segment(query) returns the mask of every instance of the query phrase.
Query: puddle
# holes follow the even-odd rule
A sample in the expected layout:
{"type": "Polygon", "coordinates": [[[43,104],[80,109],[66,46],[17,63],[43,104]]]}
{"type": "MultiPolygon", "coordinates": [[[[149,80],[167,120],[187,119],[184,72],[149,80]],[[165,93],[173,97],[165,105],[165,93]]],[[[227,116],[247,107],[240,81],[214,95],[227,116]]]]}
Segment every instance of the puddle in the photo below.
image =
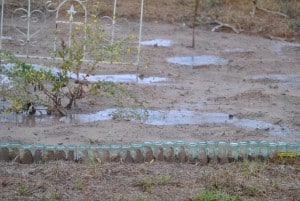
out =
{"type": "Polygon", "coordinates": [[[5,85],[10,83],[11,82],[7,76],[5,75],[0,74],[0,85],[5,85]]]}
{"type": "Polygon", "coordinates": [[[300,61],[300,45],[298,46],[283,46],[281,49],[282,53],[287,56],[293,58],[294,58],[298,61],[300,61]]]}
{"type": "Polygon", "coordinates": [[[131,109],[123,109],[111,108],[102,110],[95,113],[85,114],[75,114],[63,117],[55,117],[47,115],[44,113],[38,114],[34,116],[16,115],[18,116],[6,115],[0,114],[0,122],[13,122],[22,123],[31,126],[34,118],[34,124],[41,123],[47,124],[68,123],[88,123],[92,122],[110,120],[118,118],[126,119],[126,120],[134,122],[139,122],[143,124],[160,126],[175,125],[196,125],[194,124],[203,125],[207,124],[226,125],[232,125],[236,127],[254,130],[265,130],[272,134],[279,135],[292,134],[288,127],[275,124],[259,120],[245,119],[233,117],[230,117],[229,114],[223,113],[198,112],[189,110],[172,110],[168,111],[160,110],[131,109]],[[27,123],[31,123],[31,125],[27,123]]]}
{"type": "Polygon", "coordinates": [[[139,44],[146,46],[159,46],[166,47],[170,47],[172,44],[171,40],[159,39],[156,39],[152,40],[143,41],[139,44]]]}
{"type": "MultiPolygon", "coordinates": [[[[101,75],[91,75],[87,76],[87,75],[83,73],[78,73],[78,78],[81,80],[86,80],[92,82],[104,81],[118,83],[133,83],[148,84],[155,83],[164,82],[168,81],[168,79],[164,77],[145,77],[141,78],[135,74],[121,74],[101,75]]],[[[46,70],[52,72],[52,74],[57,74],[61,72],[61,70],[55,67],[51,67],[51,68],[34,64],[31,65],[37,70],[41,70],[40,69],[46,70]]],[[[76,74],[72,72],[68,72],[68,76],[73,79],[78,79],[76,74]]],[[[8,70],[13,67],[13,64],[6,64],[1,66],[5,67],[4,68],[8,70]]],[[[0,79],[1,81],[1,76],[0,79]]]]}
{"type": "Polygon", "coordinates": [[[139,77],[135,74],[123,74],[117,75],[91,75],[85,79],[92,82],[102,81],[106,81],[118,83],[130,83],[135,82],[143,84],[148,84],[152,83],[163,82],[167,81],[167,78],[161,77],[147,77],[141,78],[139,77]]]}
{"type": "Polygon", "coordinates": [[[228,48],[224,50],[224,52],[229,53],[251,53],[254,51],[243,49],[245,48],[228,48]]]}
{"type": "MultiPolygon", "coordinates": [[[[8,119],[9,121],[10,117],[8,116],[14,116],[14,118],[18,118],[18,117],[22,118],[22,116],[26,116],[26,113],[24,112],[19,113],[21,114],[5,113],[1,113],[2,111],[6,110],[10,107],[10,103],[6,101],[2,100],[0,100],[0,114],[0,118],[5,117],[4,119],[8,119]]],[[[41,106],[37,106],[35,107],[36,111],[35,115],[32,116],[42,116],[46,115],[51,116],[49,115],[48,115],[47,110],[48,112],[47,107],[41,106]]]]}
{"type": "Polygon", "coordinates": [[[48,115],[47,111],[48,111],[46,107],[39,106],[35,108],[37,112],[33,115],[27,115],[26,112],[21,112],[17,114],[9,112],[4,112],[9,108],[10,104],[6,101],[2,101],[1,99],[0,104],[0,122],[3,123],[14,123],[23,124],[27,126],[33,127],[39,124],[41,125],[45,124],[49,124],[51,125],[55,124],[55,119],[58,119],[54,116],[48,115]]]}
{"type": "Polygon", "coordinates": [[[295,43],[283,42],[279,42],[281,43],[277,43],[274,47],[274,52],[279,55],[283,56],[287,56],[287,57],[295,59],[296,61],[300,61],[300,43],[295,43]]]}
{"type": "Polygon", "coordinates": [[[189,56],[173,57],[167,58],[167,62],[176,64],[192,66],[212,65],[224,65],[228,63],[228,60],[225,59],[217,56],[211,55],[203,55],[199,56],[189,56]]]}
{"type": "Polygon", "coordinates": [[[0,40],[1,39],[2,40],[12,40],[12,37],[8,36],[1,36],[0,40]]]}
{"type": "Polygon", "coordinates": [[[108,120],[112,120],[113,118],[113,114],[117,113],[117,109],[107,109],[95,113],[89,114],[74,114],[69,116],[63,117],[62,117],[58,120],[63,123],[70,123],[74,122],[83,123],[88,123],[92,122],[108,120]]]}
{"type": "Polygon", "coordinates": [[[285,85],[290,86],[288,87],[300,88],[300,75],[295,75],[277,74],[262,74],[258,75],[254,75],[252,78],[254,80],[266,80],[264,79],[276,81],[283,82],[282,84],[285,85]]]}

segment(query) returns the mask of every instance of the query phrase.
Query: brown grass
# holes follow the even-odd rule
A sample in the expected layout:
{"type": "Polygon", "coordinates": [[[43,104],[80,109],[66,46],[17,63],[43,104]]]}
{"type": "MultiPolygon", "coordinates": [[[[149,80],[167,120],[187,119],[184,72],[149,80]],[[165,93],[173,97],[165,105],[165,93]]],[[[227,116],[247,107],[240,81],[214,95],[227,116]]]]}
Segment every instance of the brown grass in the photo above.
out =
{"type": "MultiPolygon", "coordinates": [[[[287,18],[274,14],[261,11],[257,11],[255,16],[251,17],[250,13],[253,5],[251,0],[200,0],[198,18],[198,22],[202,27],[211,28],[211,24],[216,20],[226,23],[243,30],[244,33],[251,34],[255,34],[267,36],[273,36],[285,38],[291,38],[300,35],[300,1],[296,0],[256,0],[258,6],[268,10],[285,14],[290,17],[287,18]]],[[[172,23],[185,23],[192,27],[192,24],[194,13],[195,0],[153,0],[149,1],[145,1],[144,10],[144,19],[150,21],[156,21],[172,23]]],[[[130,2],[126,1],[119,1],[117,5],[117,16],[132,19],[139,19],[140,11],[141,0],[131,0],[130,2]]],[[[89,0],[87,6],[89,13],[101,16],[111,16],[113,12],[113,1],[109,0],[104,0],[100,2],[96,0],[89,0]]],[[[25,4],[19,1],[12,1],[7,4],[6,13],[10,9],[18,7],[18,5],[25,6],[25,4]]],[[[41,8],[43,5],[40,0],[35,0],[33,8],[41,8]]]]}
{"type": "MultiPolygon", "coordinates": [[[[229,24],[238,28],[242,29],[244,33],[251,34],[257,34],[267,36],[274,36],[286,38],[290,38],[299,35],[300,27],[300,1],[294,0],[258,0],[256,4],[260,7],[271,11],[280,12],[289,16],[289,18],[285,18],[281,16],[274,14],[261,11],[257,11],[255,16],[251,17],[250,13],[252,9],[252,1],[248,0],[200,0],[198,19],[200,25],[207,27],[216,20],[229,24]]],[[[185,23],[191,26],[194,13],[195,0],[166,0],[164,1],[156,0],[145,1],[145,7],[144,12],[145,20],[151,20],[162,21],[170,23],[185,23]]],[[[140,10],[140,0],[133,0],[129,3],[121,0],[118,5],[118,13],[120,17],[138,18],[140,10]]],[[[105,6],[106,11],[98,11],[106,15],[110,14],[107,9],[109,6],[105,6]]],[[[110,3],[104,1],[104,5],[112,4],[110,3]]]]}
{"type": "Polygon", "coordinates": [[[246,161],[221,165],[213,164],[202,166],[188,164],[155,162],[151,164],[147,163],[137,164],[114,163],[102,164],[90,162],[82,163],[72,163],[60,161],[43,164],[22,165],[14,163],[5,163],[1,162],[0,177],[0,200],[11,200],[110,200],[199,200],[201,193],[206,192],[217,193],[221,192],[237,200],[300,200],[299,188],[300,174],[299,160],[295,158],[284,162],[280,161],[267,162],[253,161],[246,161]]]}

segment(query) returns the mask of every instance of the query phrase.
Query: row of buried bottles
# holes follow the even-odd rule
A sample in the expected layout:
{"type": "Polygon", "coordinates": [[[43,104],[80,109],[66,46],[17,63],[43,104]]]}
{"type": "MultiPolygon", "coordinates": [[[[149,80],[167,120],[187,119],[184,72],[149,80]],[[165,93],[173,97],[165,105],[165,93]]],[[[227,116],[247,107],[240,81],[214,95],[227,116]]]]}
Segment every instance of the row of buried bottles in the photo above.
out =
{"type": "Polygon", "coordinates": [[[175,141],[177,142],[146,142],[138,144],[122,145],[45,145],[41,144],[29,145],[14,143],[0,143],[0,161],[14,161],[26,164],[37,163],[54,160],[64,160],[77,161],[89,159],[104,162],[118,162],[118,161],[139,163],[144,162],[150,162],[154,160],[160,161],[177,162],[202,163],[205,164],[212,162],[224,163],[242,160],[251,160],[255,159],[266,160],[275,157],[300,157],[300,143],[273,142],[261,141],[237,142],[216,142],[212,141],[192,143],[194,142],[175,141]]]}

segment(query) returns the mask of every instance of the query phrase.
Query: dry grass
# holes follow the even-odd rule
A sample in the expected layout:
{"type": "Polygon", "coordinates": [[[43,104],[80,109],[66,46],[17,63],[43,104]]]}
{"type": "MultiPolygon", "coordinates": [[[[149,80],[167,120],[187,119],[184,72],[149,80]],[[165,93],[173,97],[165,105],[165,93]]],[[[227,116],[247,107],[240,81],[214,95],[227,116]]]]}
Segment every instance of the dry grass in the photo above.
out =
{"type": "MultiPolygon", "coordinates": [[[[229,24],[240,29],[245,33],[250,34],[257,34],[269,37],[273,36],[285,38],[291,38],[300,35],[300,1],[296,0],[256,0],[257,6],[272,11],[282,13],[290,17],[286,18],[275,14],[261,11],[257,11],[255,16],[250,15],[253,5],[251,0],[200,0],[198,15],[198,21],[201,26],[211,28],[212,24],[216,20],[229,24]]],[[[150,21],[156,21],[172,23],[183,23],[192,26],[192,24],[194,13],[195,0],[167,0],[163,1],[159,0],[152,0],[150,1],[145,1],[144,10],[144,19],[150,21]]],[[[129,4],[127,1],[119,1],[117,5],[117,16],[132,19],[139,19],[140,11],[141,0],[131,0],[129,4]]],[[[109,0],[104,0],[100,2],[95,0],[89,0],[87,6],[89,13],[94,15],[103,16],[111,16],[113,12],[113,1],[109,0]]],[[[24,3],[17,1],[11,1],[8,5],[12,6],[5,9],[7,13],[9,8],[16,8],[18,3],[24,6],[24,3]]],[[[41,4],[40,0],[33,1],[37,8],[41,8],[43,4],[41,4]]]]}
{"type": "MultiPolygon", "coordinates": [[[[198,21],[200,25],[211,28],[211,24],[216,20],[229,24],[240,29],[245,33],[250,34],[257,34],[269,37],[273,36],[285,38],[291,38],[299,35],[300,29],[300,1],[296,0],[257,0],[257,5],[261,8],[285,14],[290,18],[285,18],[279,15],[274,14],[261,11],[257,11],[255,16],[250,15],[253,6],[252,1],[248,0],[200,0],[198,15],[198,21]]],[[[183,23],[192,26],[192,22],[194,13],[195,0],[167,0],[163,1],[157,0],[152,0],[150,1],[145,1],[144,14],[145,20],[152,21],[162,21],[170,23],[183,23]]],[[[129,5],[127,2],[123,1],[118,2],[118,16],[133,19],[138,19],[140,12],[140,0],[132,0],[129,5]]],[[[112,1],[104,0],[106,1],[102,1],[102,8],[98,9],[96,14],[101,15],[112,15],[112,1]]]]}
{"type": "Polygon", "coordinates": [[[123,200],[202,200],[205,198],[212,200],[219,200],[218,195],[227,200],[300,200],[300,190],[299,186],[300,178],[300,170],[299,161],[293,160],[294,161],[277,162],[270,163],[255,161],[249,162],[249,161],[219,165],[214,165],[200,166],[188,164],[171,163],[133,164],[116,163],[102,164],[89,162],[85,163],[72,163],[60,161],[37,165],[23,165],[12,163],[1,163],[0,176],[0,200],[7,200],[123,200]]]}

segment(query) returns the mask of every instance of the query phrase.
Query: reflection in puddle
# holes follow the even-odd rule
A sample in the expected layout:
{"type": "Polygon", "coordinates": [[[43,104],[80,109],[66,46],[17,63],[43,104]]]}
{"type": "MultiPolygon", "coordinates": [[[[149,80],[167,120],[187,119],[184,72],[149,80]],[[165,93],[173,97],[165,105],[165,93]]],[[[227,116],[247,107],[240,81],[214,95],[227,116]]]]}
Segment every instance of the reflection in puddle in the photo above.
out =
{"type": "Polygon", "coordinates": [[[1,85],[8,84],[11,82],[8,77],[8,76],[0,74],[0,83],[1,85]]]}
{"type": "Polygon", "coordinates": [[[265,130],[272,134],[280,135],[285,134],[292,134],[288,127],[270,123],[266,121],[237,118],[224,113],[204,112],[200,113],[195,111],[185,110],[171,110],[167,111],[161,110],[129,109],[124,109],[110,108],[95,113],[85,114],[75,114],[59,118],[51,116],[44,115],[27,117],[18,115],[16,119],[11,116],[7,116],[4,118],[2,114],[0,120],[2,122],[16,122],[28,125],[28,121],[34,121],[35,124],[40,123],[48,124],[55,123],[86,123],[100,121],[110,120],[119,118],[134,122],[138,122],[149,125],[157,125],[161,126],[168,125],[193,125],[198,124],[203,125],[207,124],[228,125],[232,125],[241,128],[256,130],[256,129],[265,130]]]}
{"type": "MultiPolygon", "coordinates": [[[[167,81],[167,78],[161,77],[147,77],[141,78],[139,77],[135,74],[122,74],[102,75],[91,75],[87,76],[87,75],[83,73],[79,73],[78,76],[78,78],[82,80],[86,80],[92,82],[105,81],[109,82],[122,83],[128,83],[135,82],[143,84],[148,84],[158,82],[162,82],[167,81]]],[[[52,68],[45,67],[37,65],[32,65],[38,70],[41,68],[49,70],[50,69],[52,73],[57,73],[61,71],[59,69],[54,67],[52,68]]],[[[77,79],[77,75],[75,73],[69,72],[68,75],[70,78],[77,79]]]]}
{"type": "Polygon", "coordinates": [[[294,75],[276,74],[261,74],[259,75],[255,75],[251,78],[254,80],[270,80],[284,82],[284,85],[290,86],[291,87],[300,88],[300,75],[294,75]]]}
{"type": "MultiPolygon", "coordinates": [[[[135,74],[121,74],[101,75],[88,75],[83,73],[79,73],[78,75],[72,72],[68,72],[68,76],[73,79],[88,80],[86,81],[95,82],[102,81],[120,83],[134,83],[132,82],[143,84],[147,84],[167,81],[168,79],[164,77],[145,77],[141,78],[135,74]]],[[[61,70],[55,67],[51,67],[51,68],[34,64],[30,64],[36,69],[34,70],[40,70],[40,69],[44,70],[49,71],[53,74],[57,74],[61,72],[61,70]]],[[[5,67],[4,68],[8,70],[12,68],[14,64],[6,64],[1,66],[5,67]]],[[[9,79],[7,77],[3,77],[7,79],[9,79]]],[[[1,81],[1,76],[0,79],[1,81]]]]}
{"type": "Polygon", "coordinates": [[[120,83],[126,83],[135,82],[143,84],[148,84],[152,83],[161,82],[167,81],[167,78],[161,77],[147,77],[141,78],[139,77],[135,74],[123,74],[119,75],[90,75],[85,79],[91,82],[104,81],[120,83]]]}
{"type": "Polygon", "coordinates": [[[168,47],[172,45],[172,44],[171,40],[159,39],[155,39],[153,40],[143,41],[140,43],[141,45],[150,46],[159,46],[168,47]]]}
{"type": "Polygon", "coordinates": [[[33,127],[37,125],[38,124],[47,124],[52,125],[50,124],[55,124],[55,120],[58,119],[54,116],[48,115],[48,111],[46,107],[44,107],[40,106],[35,108],[37,112],[33,115],[27,115],[26,112],[21,112],[17,114],[10,112],[6,112],[6,111],[10,106],[10,104],[6,101],[0,101],[0,122],[5,123],[14,123],[23,124],[27,126],[33,127]]]}
{"type": "Polygon", "coordinates": [[[224,50],[224,52],[231,53],[251,53],[254,51],[244,49],[242,48],[228,48],[224,50]]]}
{"type": "Polygon", "coordinates": [[[297,60],[300,61],[300,46],[285,46],[283,47],[282,47],[281,51],[282,51],[284,55],[288,56],[297,60]]]}
{"type": "Polygon", "coordinates": [[[0,40],[1,39],[2,40],[12,40],[12,37],[10,36],[1,36],[0,40]]]}
{"type": "Polygon", "coordinates": [[[107,109],[95,113],[89,114],[73,114],[69,116],[62,117],[58,120],[61,122],[66,123],[78,122],[79,123],[86,123],[100,121],[109,120],[113,119],[113,114],[117,112],[117,109],[107,109]]]}
{"type": "Polygon", "coordinates": [[[228,61],[227,60],[217,56],[211,55],[203,55],[199,56],[189,56],[173,57],[167,58],[167,62],[176,64],[193,66],[210,65],[224,65],[228,63],[228,61]]]}
{"type": "Polygon", "coordinates": [[[279,55],[286,56],[290,58],[297,59],[295,60],[300,61],[300,44],[298,43],[280,42],[281,43],[277,43],[274,47],[274,51],[279,55]]]}

